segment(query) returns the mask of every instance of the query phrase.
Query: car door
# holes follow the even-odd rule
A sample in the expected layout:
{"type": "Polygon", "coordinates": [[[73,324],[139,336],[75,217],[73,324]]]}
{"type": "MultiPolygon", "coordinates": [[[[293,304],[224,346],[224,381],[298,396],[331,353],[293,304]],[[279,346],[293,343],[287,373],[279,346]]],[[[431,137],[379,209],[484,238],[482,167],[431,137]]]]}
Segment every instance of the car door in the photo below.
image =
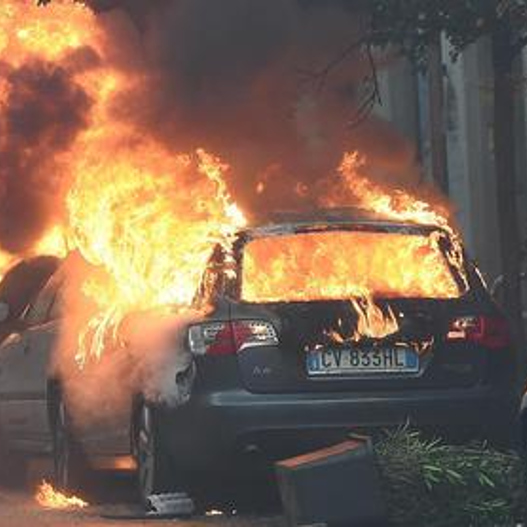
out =
{"type": "Polygon", "coordinates": [[[58,320],[51,316],[61,280],[60,276],[54,275],[48,282],[30,305],[22,320],[21,329],[10,334],[0,346],[0,426],[3,434],[13,449],[29,452],[48,452],[51,448],[51,434],[48,417],[48,410],[46,396],[47,383],[53,349],[58,333],[58,320]]]}

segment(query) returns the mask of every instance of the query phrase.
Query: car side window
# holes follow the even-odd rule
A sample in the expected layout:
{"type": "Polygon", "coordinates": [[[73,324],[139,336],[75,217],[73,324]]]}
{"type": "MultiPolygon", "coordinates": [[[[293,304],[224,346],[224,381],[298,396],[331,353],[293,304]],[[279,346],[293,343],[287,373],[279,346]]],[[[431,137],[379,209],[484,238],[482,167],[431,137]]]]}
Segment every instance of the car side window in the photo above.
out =
{"type": "Polygon", "coordinates": [[[33,326],[42,324],[45,322],[47,313],[54,299],[54,295],[48,290],[44,289],[37,296],[34,301],[30,304],[25,316],[24,319],[29,326],[33,326]]]}
{"type": "Polygon", "coordinates": [[[30,305],[24,318],[29,327],[43,324],[58,317],[61,302],[59,299],[59,289],[62,283],[62,276],[54,275],[50,279],[34,300],[30,305]]]}
{"type": "Polygon", "coordinates": [[[56,320],[62,318],[64,311],[64,300],[62,288],[58,288],[55,295],[47,315],[47,320],[49,321],[56,320]]]}

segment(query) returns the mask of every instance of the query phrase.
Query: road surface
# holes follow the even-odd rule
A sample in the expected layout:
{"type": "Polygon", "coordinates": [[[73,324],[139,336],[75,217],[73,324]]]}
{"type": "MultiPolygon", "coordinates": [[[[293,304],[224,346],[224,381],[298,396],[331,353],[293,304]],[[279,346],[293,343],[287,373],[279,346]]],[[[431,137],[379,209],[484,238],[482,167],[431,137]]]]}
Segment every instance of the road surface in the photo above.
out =
{"type": "Polygon", "coordinates": [[[130,481],[119,480],[108,483],[108,489],[104,489],[105,498],[103,503],[92,503],[85,509],[65,511],[48,510],[37,504],[34,495],[41,475],[39,469],[28,478],[26,485],[21,488],[0,487],[0,527],[68,527],[87,526],[91,527],[108,526],[116,527],[150,525],[156,527],[165,525],[187,527],[285,527],[285,519],[273,513],[216,514],[199,516],[184,520],[178,519],[163,520],[150,518],[140,519],[143,513],[131,496],[130,481]]]}
{"type": "Polygon", "coordinates": [[[92,527],[107,526],[118,527],[132,525],[146,525],[161,526],[165,525],[189,527],[284,527],[285,523],[281,517],[275,517],[249,515],[223,516],[217,515],[208,517],[204,516],[183,520],[135,519],[140,511],[131,504],[118,504],[92,505],[85,509],[70,511],[56,511],[44,509],[37,504],[30,492],[0,489],[0,527],[63,527],[86,526],[92,527]]]}

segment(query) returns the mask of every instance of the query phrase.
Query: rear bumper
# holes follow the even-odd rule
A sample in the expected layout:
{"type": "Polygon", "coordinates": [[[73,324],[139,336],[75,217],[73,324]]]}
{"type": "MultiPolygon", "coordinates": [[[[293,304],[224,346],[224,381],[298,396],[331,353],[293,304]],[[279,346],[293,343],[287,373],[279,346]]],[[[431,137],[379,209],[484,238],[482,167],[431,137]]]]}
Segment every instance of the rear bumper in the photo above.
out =
{"type": "Polygon", "coordinates": [[[433,430],[445,438],[484,438],[494,442],[513,432],[518,405],[510,393],[486,387],[477,388],[395,393],[258,394],[254,394],[240,389],[198,394],[184,407],[177,409],[160,409],[160,424],[165,444],[178,466],[194,470],[231,462],[233,457],[248,451],[261,451],[268,459],[299,453],[311,442],[322,444],[341,437],[349,430],[379,429],[397,426],[407,423],[414,427],[433,430]]]}

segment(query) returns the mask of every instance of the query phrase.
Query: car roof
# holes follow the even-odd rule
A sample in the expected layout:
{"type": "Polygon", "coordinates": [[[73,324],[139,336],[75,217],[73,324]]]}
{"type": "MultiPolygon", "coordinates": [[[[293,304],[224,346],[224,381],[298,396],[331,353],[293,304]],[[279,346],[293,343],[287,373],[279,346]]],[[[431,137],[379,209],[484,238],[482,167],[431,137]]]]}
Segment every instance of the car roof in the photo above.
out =
{"type": "Polygon", "coordinates": [[[266,221],[251,225],[239,233],[241,237],[261,237],[284,234],[291,234],[301,232],[313,232],[343,228],[354,228],[361,230],[388,232],[402,232],[410,234],[427,234],[436,230],[445,231],[441,226],[407,222],[382,218],[370,211],[354,208],[322,209],[307,213],[297,212],[280,212],[272,214],[266,221]]]}

